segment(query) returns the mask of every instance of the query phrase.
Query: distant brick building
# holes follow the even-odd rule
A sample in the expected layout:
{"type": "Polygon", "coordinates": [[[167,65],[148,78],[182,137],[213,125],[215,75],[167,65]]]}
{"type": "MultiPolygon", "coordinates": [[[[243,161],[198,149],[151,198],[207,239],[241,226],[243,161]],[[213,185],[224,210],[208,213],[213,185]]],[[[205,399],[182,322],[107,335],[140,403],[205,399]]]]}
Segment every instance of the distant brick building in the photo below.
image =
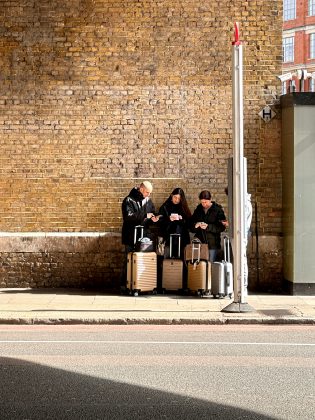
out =
{"type": "Polygon", "coordinates": [[[231,49],[234,20],[240,23],[241,37],[244,41],[244,121],[245,155],[248,159],[248,190],[252,195],[254,214],[249,252],[251,286],[263,285],[264,290],[279,287],[282,275],[281,124],[276,97],[282,86],[275,76],[281,73],[282,0],[232,1],[171,0],[86,0],[48,1],[0,0],[0,62],[1,66],[0,101],[0,258],[0,287],[37,286],[93,286],[115,287],[121,270],[122,254],[120,235],[122,221],[120,207],[123,198],[133,186],[143,179],[149,179],[154,184],[153,199],[157,207],[166,199],[173,188],[179,186],[185,189],[191,209],[197,205],[199,191],[206,188],[211,190],[215,200],[227,206],[224,188],[227,183],[227,157],[232,156],[232,116],[231,49]],[[267,124],[257,115],[267,104],[277,112],[277,117],[267,124]]]}
{"type": "MultiPolygon", "coordinates": [[[[315,0],[283,0],[283,73],[293,72],[294,74],[298,70],[306,69],[308,73],[315,72],[315,0]]],[[[304,83],[304,91],[315,91],[315,80],[312,78],[307,78],[304,83]]],[[[301,87],[298,77],[294,76],[293,81],[296,91],[300,91],[301,87]]],[[[288,91],[290,82],[289,80],[284,83],[284,92],[288,91]]]]}

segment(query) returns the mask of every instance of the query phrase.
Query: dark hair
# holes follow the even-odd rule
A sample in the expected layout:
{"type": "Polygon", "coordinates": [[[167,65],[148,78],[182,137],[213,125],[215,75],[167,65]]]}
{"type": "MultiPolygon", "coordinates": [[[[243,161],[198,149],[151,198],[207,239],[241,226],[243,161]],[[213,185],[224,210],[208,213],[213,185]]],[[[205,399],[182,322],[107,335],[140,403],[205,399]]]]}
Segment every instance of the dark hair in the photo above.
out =
{"type": "Polygon", "coordinates": [[[182,209],[183,213],[186,217],[187,218],[191,217],[191,212],[187,203],[187,202],[184,191],[182,188],[176,187],[172,192],[168,200],[169,201],[173,200],[172,199],[172,196],[176,195],[180,195],[181,199],[179,204],[182,209]]]}
{"type": "Polygon", "coordinates": [[[203,200],[201,199],[207,200],[211,200],[211,194],[208,190],[204,190],[200,192],[199,196],[199,200],[203,200]]]}

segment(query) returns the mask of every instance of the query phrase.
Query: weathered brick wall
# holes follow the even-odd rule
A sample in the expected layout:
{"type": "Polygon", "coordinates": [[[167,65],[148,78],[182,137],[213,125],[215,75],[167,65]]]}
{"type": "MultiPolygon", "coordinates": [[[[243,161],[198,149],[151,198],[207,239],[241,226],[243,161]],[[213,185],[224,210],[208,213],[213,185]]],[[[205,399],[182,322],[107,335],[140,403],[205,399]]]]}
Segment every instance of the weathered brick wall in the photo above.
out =
{"type": "MultiPolygon", "coordinates": [[[[275,105],[274,95],[281,88],[274,75],[281,73],[281,43],[282,1],[224,1],[219,2],[195,0],[86,0],[50,1],[0,0],[0,175],[0,230],[12,232],[120,232],[121,222],[120,203],[130,188],[144,178],[152,180],[154,185],[153,199],[159,206],[175,186],[185,187],[192,210],[197,203],[198,192],[204,188],[210,189],[216,200],[226,206],[226,158],[232,155],[231,43],[233,36],[233,22],[239,20],[244,47],[244,117],[245,153],[248,159],[249,190],[257,203],[259,235],[277,238],[281,233],[281,179],[280,116],[267,125],[256,115],[266,104],[275,105]]],[[[276,272],[281,274],[281,258],[276,272]]],[[[15,266],[13,262],[9,266],[12,274],[15,266]]],[[[17,285],[24,280],[17,275],[17,285]]],[[[7,265],[6,255],[1,254],[7,265]]]]}
{"type": "Polygon", "coordinates": [[[122,249],[120,235],[115,233],[107,233],[101,234],[88,232],[76,233],[50,233],[38,232],[36,233],[7,233],[1,235],[1,246],[0,287],[58,287],[80,287],[108,289],[113,290],[117,288],[122,266],[122,249]]]}

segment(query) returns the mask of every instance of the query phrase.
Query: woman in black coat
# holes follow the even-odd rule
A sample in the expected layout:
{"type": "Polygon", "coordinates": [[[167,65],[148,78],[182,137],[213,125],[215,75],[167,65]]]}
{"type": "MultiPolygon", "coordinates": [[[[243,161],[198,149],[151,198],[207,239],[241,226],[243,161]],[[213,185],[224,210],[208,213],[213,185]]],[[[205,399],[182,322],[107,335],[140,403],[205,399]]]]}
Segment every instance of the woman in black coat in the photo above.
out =
{"type": "Polygon", "coordinates": [[[170,235],[176,233],[181,235],[181,255],[185,246],[190,242],[188,224],[191,214],[190,210],[187,203],[183,189],[179,188],[175,188],[172,192],[167,200],[163,204],[159,210],[159,215],[161,215],[160,222],[160,234],[164,239],[167,245],[169,245],[170,235]]]}
{"type": "Polygon", "coordinates": [[[217,253],[221,248],[221,233],[225,230],[228,225],[222,206],[214,201],[211,201],[211,193],[205,189],[199,195],[200,204],[196,208],[190,221],[190,228],[192,232],[194,232],[196,237],[203,243],[207,243],[209,248],[210,256],[210,261],[216,261],[217,253]]]}

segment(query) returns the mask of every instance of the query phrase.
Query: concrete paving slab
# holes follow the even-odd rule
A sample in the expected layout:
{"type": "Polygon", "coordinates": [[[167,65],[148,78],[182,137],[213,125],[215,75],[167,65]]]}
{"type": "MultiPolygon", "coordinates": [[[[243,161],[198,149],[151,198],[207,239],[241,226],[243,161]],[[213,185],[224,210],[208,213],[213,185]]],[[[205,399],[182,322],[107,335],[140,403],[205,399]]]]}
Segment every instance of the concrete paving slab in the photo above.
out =
{"type": "Polygon", "coordinates": [[[222,324],[226,323],[245,324],[256,323],[279,324],[315,324],[315,296],[307,297],[280,295],[248,295],[248,302],[255,310],[254,312],[242,313],[224,313],[220,311],[231,303],[230,299],[215,299],[210,296],[201,297],[176,295],[141,295],[137,297],[73,289],[0,289],[0,324],[7,324],[147,324],[222,324]]]}

